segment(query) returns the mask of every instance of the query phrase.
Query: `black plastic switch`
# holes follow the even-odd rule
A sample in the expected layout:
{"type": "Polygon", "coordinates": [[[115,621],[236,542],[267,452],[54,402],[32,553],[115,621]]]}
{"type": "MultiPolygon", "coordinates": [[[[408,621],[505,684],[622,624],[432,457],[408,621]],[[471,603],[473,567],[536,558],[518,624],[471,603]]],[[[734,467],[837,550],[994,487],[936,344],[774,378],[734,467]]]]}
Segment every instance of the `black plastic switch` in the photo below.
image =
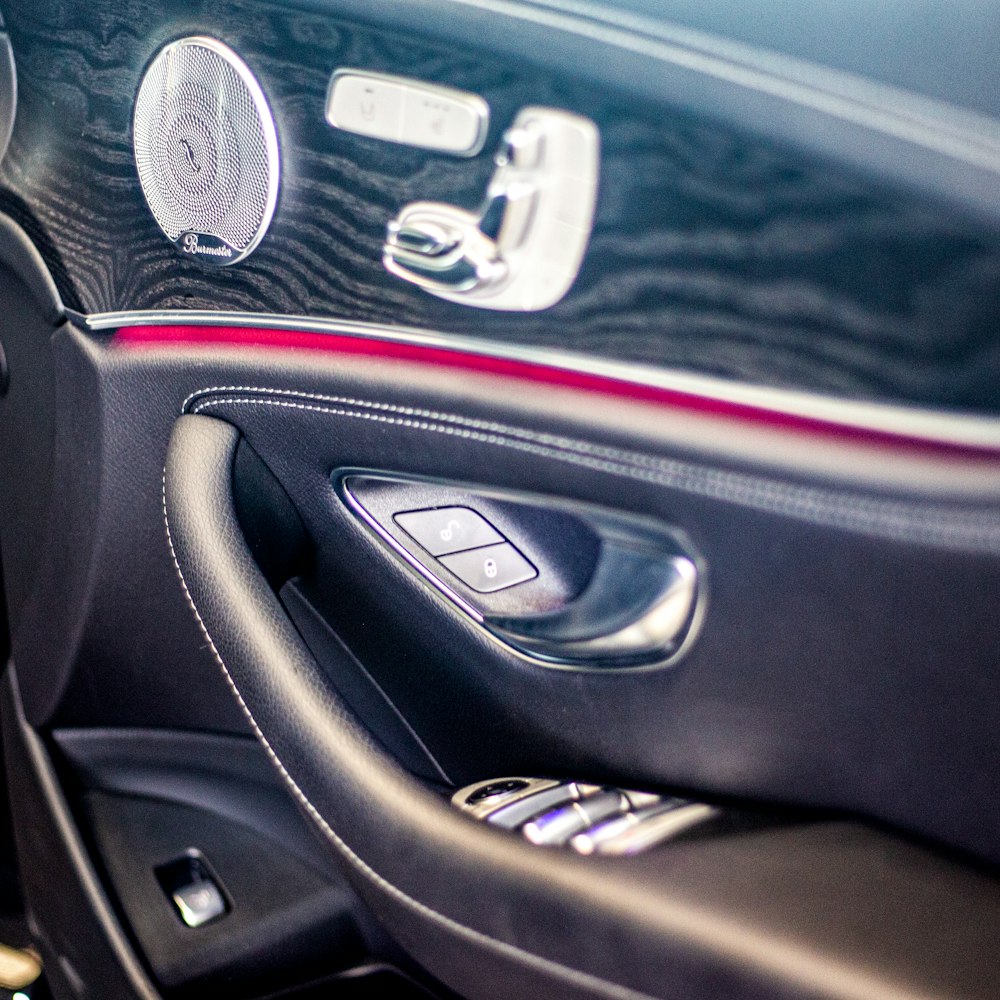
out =
{"type": "Polygon", "coordinates": [[[481,593],[492,593],[537,577],[537,569],[508,542],[446,556],[440,560],[443,565],[472,589],[481,593]]]}
{"type": "Polygon", "coordinates": [[[503,536],[498,532],[480,515],[467,507],[454,506],[399,513],[393,516],[396,523],[431,554],[436,556],[463,551],[504,541],[503,536]]]}

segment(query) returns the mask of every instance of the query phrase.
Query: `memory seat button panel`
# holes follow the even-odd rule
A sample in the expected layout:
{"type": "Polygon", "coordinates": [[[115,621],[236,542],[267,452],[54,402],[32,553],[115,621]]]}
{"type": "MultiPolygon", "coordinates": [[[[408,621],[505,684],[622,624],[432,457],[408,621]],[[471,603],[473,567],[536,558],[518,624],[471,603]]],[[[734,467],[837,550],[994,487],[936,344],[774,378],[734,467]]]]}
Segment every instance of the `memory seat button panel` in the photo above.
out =
{"type": "Polygon", "coordinates": [[[500,828],[518,832],[531,843],[542,846],[567,846],[584,855],[626,856],[641,853],[721,814],[717,807],[680,798],[577,782],[560,782],[549,779],[514,777],[482,781],[462,788],[452,796],[452,804],[475,818],[500,828]]]}

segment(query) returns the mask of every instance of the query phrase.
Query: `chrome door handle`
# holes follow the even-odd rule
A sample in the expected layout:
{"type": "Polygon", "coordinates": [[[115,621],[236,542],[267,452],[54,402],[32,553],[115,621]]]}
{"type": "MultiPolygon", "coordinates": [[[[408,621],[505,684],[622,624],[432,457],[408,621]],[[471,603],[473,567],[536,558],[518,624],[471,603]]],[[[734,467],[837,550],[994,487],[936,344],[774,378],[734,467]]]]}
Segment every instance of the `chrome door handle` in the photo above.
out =
{"type": "Polygon", "coordinates": [[[393,274],[441,298],[489,309],[511,311],[533,311],[548,308],[563,298],[577,277],[589,239],[597,194],[599,163],[599,136],[596,126],[585,118],[550,108],[523,108],[504,137],[484,202],[476,213],[446,203],[413,202],[389,223],[383,251],[384,266],[393,274]]]}
{"type": "Polygon", "coordinates": [[[606,538],[593,579],[583,593],[566,607],[551,613],[518,618],[490,616],[485,621],[493,631],[517,647],[541,657],[580,664],[643,663],[675,653],[691,630],[702,582],[695,562],[683,555],[641,548],[606,538]]]}

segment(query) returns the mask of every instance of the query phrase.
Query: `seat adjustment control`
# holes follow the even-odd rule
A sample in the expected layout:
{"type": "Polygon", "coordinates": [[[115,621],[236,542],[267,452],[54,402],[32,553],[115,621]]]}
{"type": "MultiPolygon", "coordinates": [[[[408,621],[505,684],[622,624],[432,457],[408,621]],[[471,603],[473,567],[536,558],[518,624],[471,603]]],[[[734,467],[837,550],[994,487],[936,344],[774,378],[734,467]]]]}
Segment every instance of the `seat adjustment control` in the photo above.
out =
{"type": "Polygon", "coordinates": [[[383,265],[392,274],[439,297],[461,304],[502,311],[534,311],[548,308],[563,299],[579,273],[590,235],[596,202],[599,167],[599,133],[591,120],[553,108],[527,107],[518,114],[494,160],[496,169],[477,212],[449,204],[425,201],[410,203],[388,224],[383,253],[383,265]]]}

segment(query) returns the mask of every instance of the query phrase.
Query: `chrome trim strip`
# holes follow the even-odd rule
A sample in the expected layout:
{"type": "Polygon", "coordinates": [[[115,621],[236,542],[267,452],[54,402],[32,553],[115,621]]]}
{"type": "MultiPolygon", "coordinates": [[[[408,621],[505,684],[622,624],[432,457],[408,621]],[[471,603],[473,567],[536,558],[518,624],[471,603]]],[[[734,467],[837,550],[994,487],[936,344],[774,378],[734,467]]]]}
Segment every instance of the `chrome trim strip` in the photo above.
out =
{"type": "Polygon", "coordinates": [[[72,318],[94,333],[130,326],[194,326],[247,327],[351,336],[414,346],[420,346],[497,359],[541,365],[573,373],[611,379],[640,386],[677,392],[721,403],[745,406],[777,414],[934,443],[1000,451],[1000,419],[967,413],[953,413],[910,406],[842,400],[801,391],[764,387],[636,363],[620,362],[562,350],[510,344],[407,327],[393,327],[354,321],[267,314],[184,310],[118,311],[91,315],[70,314],[72,318]]]}

